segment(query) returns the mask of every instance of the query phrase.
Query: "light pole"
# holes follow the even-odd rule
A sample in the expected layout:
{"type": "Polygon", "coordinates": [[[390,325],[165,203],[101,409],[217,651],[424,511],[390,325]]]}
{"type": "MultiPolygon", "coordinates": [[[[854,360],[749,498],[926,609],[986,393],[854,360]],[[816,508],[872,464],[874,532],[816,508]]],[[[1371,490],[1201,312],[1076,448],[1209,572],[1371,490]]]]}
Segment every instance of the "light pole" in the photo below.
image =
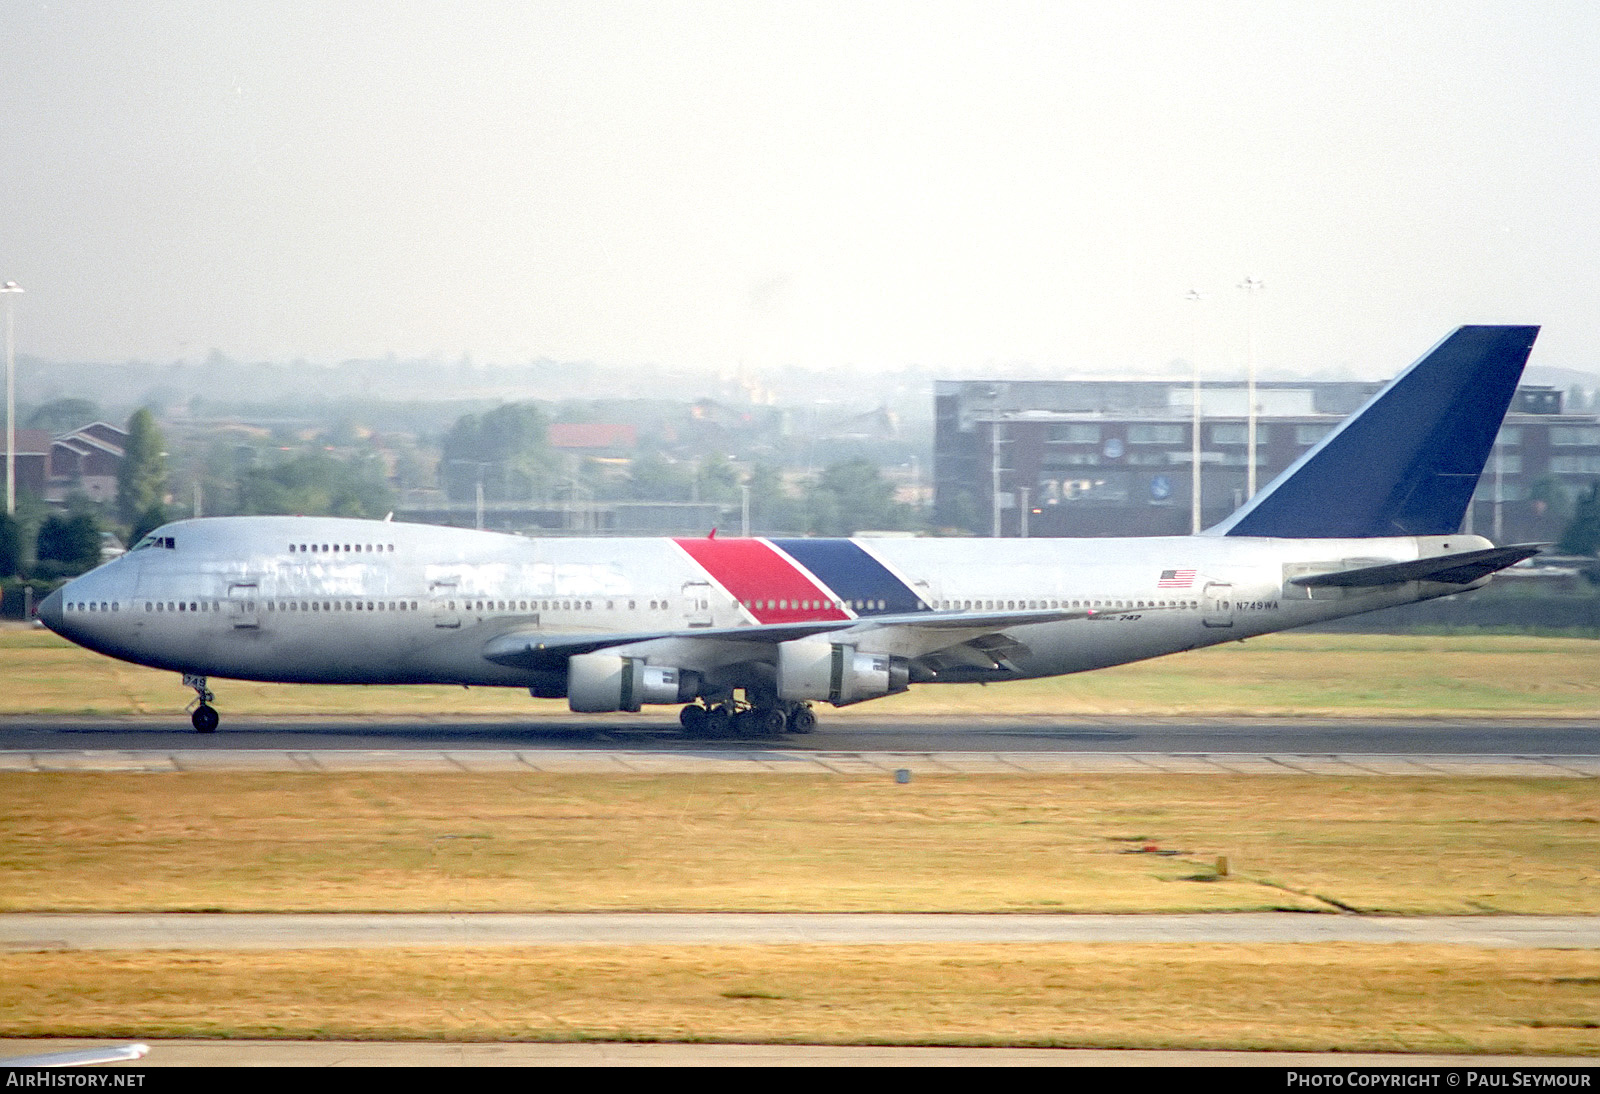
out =
{"type": "Polygon", "coordinates": [[[1199,353],[1200,331],[1200,305],[1205,297],[1196,289],[1191,289],[1185,296],[1185,300],[1195,305],[1191,356],[1192,360],[1191,423],[1191,534],[1197,534],[1201,531],[1202,509],[1201,438],[1201,395],[1199,353]]]}
{"type": "Polygon", "coordinates": [[[1257,469],[1256,462],[1257,440],[1256,361],[1254,326],[1254,298],[1264,287],[1262,280],[1248,275],[1238,287],[1246,293],[1247,358],[1248,375],[1247,380],[1247,474],[1246,501],[1255,496],[1257,482],[1257,469]]]}
{"type": "Polygon", "coordinates": [[[1495,457],[1495,498],[1493,512],[1493,542],[1498,545],[1504,543],[1503,506],[1504,449],[1498,434],[1492,447],[1495,457]]]}
{"type": "Polygon", "coordinates": [[[1000,538],[1002,521],[1000,487],[1001,476],[1000,463],[1000,414],[999,409],[1000,389],[997,383],[991,390],[991,538],[1000,538]]]}
{"type": "Polygon", "coordinates": [[[0,293],[5,294],[6,309],[6,512],[9,517],[15,513],[15,446],[14,353],[14,325],[13,304],[15,295],[24,291],[15,281],[7,281],[0,288],[0,293]]]}
{"type": "MultiPolygon", "coordinates": [[[[475,529],[481,531],[484,527],[484,476],[486,468],[492,464],[488,462],[453,458],[446,461],[451,465],[473,466],[477,469],[475,483],[475,529]]],[[[449,483],[446,483],[447,496],[449,491],[449,483]]],[[[505,485],[503,480],[503,494],[505,485]]]]}

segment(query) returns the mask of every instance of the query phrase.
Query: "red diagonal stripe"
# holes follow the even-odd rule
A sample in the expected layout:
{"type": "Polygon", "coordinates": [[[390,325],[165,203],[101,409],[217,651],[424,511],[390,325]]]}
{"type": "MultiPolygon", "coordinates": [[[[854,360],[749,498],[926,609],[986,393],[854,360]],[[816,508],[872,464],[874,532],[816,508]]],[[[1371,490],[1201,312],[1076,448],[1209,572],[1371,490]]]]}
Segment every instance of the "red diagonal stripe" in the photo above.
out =
{"type": "Polygon", "coordinates": [[[847,612],[832,608],[832,594],[799,570],[792,561],[765,541],[758,539],[735,539],[679,538],[674,541],[731,594],[743,603],[760,623],[782,623],[815,620],[839,620],[852,618],[847,612]],[[807,603],[824,606],[807,609],[800,605],[807,603]]]}

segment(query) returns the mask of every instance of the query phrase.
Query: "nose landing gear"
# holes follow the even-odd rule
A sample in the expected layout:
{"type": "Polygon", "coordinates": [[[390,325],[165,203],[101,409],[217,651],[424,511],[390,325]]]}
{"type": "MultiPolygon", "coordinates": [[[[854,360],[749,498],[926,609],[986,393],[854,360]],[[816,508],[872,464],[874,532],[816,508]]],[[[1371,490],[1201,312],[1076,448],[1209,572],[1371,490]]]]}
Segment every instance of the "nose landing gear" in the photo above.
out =
{"type": "Polygon", "coordinates": [[[183,685],[196,690],[196,698],[188,708],[193,726],[196,731],[203,734],[214,733],[220,721],[217,710],[209,704],[216,700],[213,692],[207,687],[207,677],[188,674],[183,675],[183,685]]]}

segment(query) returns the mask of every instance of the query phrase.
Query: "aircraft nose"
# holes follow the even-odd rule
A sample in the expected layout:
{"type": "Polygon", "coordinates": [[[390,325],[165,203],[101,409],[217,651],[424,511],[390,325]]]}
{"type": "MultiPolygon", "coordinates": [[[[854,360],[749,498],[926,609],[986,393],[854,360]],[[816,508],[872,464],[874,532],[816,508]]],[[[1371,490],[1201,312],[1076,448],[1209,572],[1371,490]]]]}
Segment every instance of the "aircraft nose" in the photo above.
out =
{"type": "Polygon", "coordinates": [[[36,614],[40,621],[54,632],[61,633],[63,624],[63,599],[61,590],[56,590],[48,595],[38,606],[36,614]]]}

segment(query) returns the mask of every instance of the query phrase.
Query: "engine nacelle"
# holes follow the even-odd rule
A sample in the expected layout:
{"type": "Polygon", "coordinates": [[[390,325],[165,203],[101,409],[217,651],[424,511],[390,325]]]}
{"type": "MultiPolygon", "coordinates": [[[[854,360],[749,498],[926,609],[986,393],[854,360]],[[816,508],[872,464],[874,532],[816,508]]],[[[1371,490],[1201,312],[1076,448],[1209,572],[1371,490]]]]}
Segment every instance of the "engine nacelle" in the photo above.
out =
{"type": "Polygon", "coordinates": [[[853,646],[834,643],[821,636],[782,643],[778,646],[777,689],[779,698],[788,701],[826,700],[837,707],[908,690],[910,681],[909,662],[884,654],[863,654],[853,646]]]}
{"type": "Polygon", "coordinates": [[[647,665],[643,658],[632,658],[599,652],[574,656],[568,659],[567,694],[570,709],[575,712],[590,713],[623,711],[638,712],[645,703],[678,703],[693,699],[697,688],[697,675],[671,667],[647,665]]]}

